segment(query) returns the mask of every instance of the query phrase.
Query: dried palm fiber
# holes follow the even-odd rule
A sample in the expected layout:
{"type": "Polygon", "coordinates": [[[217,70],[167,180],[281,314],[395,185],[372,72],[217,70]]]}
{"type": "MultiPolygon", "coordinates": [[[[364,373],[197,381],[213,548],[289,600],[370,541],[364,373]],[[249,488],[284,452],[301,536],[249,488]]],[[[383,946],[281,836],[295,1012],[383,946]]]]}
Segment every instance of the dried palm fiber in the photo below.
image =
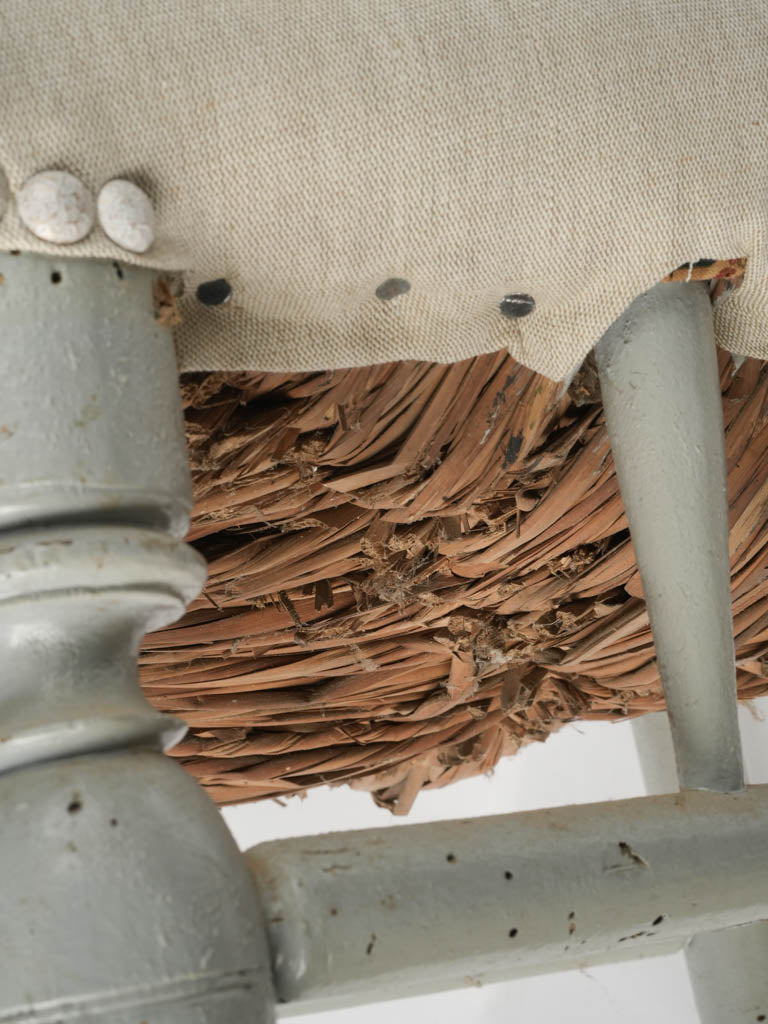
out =
{"type": "MultiPolygon", "coordinates": [[[[219,803],[289,795],[319,784],[344,782],[372,792],[377,802],[405,814],[422,786],[438,786],[491,769],[498,759],[576,719],[617,720],[665,707],[643,595],[610,453],[594,365],[588,361],[567,390],[497,353],[450,365],[405,362],[316,374],[255,373],[184,375],[182,386],[197,501],[189,538],[211,563],[208,587],[177,625],[146,637],[141,663],[144,691],[155,706],[184,717],[191,733],[173,752],[219,803]]],[[[728,461],[732,575],[739,695],[748,699],[768,691],[768,369],[755,359],[737,367],[719,352],[728,461]]],[[[700,261],[666,278],[711,278],[713,299],[738,282],[744,261],[700,261]]]]}

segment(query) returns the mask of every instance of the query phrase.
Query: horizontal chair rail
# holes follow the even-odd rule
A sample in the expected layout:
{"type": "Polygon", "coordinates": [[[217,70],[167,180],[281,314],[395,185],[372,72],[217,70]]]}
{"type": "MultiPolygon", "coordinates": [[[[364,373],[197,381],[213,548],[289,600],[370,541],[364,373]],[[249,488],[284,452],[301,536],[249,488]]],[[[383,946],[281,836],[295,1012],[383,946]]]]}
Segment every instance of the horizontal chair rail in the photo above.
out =
{"type": "Polygon", "coordinates": [[[768,827],[768,785],[732,794],[691,791],[678,794],[398,828],[339,833],[261,844],[246,855],[265,907],[278,998],[298,1013],[501,980],[509,977],[651,954],[677,948],[693,934],[744,924],[768,916],[768,873],[764,870],[768,827]]]}

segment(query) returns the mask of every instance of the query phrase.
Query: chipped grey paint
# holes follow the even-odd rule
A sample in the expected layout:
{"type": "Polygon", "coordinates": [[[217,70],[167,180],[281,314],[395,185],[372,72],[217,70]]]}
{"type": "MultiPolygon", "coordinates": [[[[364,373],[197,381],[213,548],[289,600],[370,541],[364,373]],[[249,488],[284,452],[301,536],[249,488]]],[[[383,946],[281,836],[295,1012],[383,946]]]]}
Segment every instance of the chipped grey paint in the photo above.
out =
{"type": "Polygon", "coordinates": [[[4,359],[0,387],[0,653],[0,1020],[4,1024],[108,1021],[112,1024],[231,1024],[236,1021],[270,1024],[274,1003],[265,930],[256,888],[219,812],[194,781],[162,752],[184,735],[185,724],[150,707],[138,686],[137,656],[142,634],[175,621],[205,582],[205,562],[179,539],[187,531],[191,493],[172,339],[153,316],[153,272],[106,263],[1,255],[0,340],[4,359]]]}
{"type": "MultiPolygon", "coordinates": [[[[248,853],[248,870],[211,802],[162,752],[184,727],[150,709],[137,688],[136,654],[143,631],[174,621],[203,582],[203,565],[178,540],[186,530],[190,499],[172,346],[152,317],[151,273],[111,265],[3,255],[0,325],[8,372],[0,380],[0,644],[4,655],[0,699],[0,878],[0,1021],[19,1022],[110,1020],[113,1024],[252,1021],[270,1024],[274,1004],[267,936],[278,993],[288,1014],[671,952],[693,934],[737,926],[768,916],[768,880],[763,866],[768,830],[768,786],[732,793],[689,792],[662,797],[266,844],[248,853]]],[[[723,494],[708,310],[701,287],[666,285],[663,295],[642,296],[609,333],[600,370],[617,393],[609,416],[637,547],[649,586],[670,703],[677,708],[678,761],[687,784],[738,790],[741,760],[730,730],[732,652],[724,651],[723,494]],[[721,658],[694,694],[676,659],[692,636],[721,658]]],[[[718,948],[702,938],[711,963],[718,948]]],[[[720,1014],[718,1024],[743,1019],[720,1014]]]]}
{"type": "Polygon", "coordinates": [[[152,279],[140,268],[105,261],[57,259],[28,254],[16,255],[0,252],[0,337],[2,341],[2,405],[0,409],[0,528],[31,525],[43,519],[91,515],[99,521],[161,526],[177,538],[185,534],[192,498],[182,416],[177,394],[176,356],[167,331],[154,318],[152,279]]]}
{"type": "Polygon", "coordinates": [[[283,1013],[307,1012],[575,967],[679,949],[690,934],[768,916],[768,875],[764,870],[764,845],[768,839],[768,787],[755,787],[736,795],[696,792],[423,825],[343,833],[266,843],[247,852],[265,904],[278,995],[288,1003],[283,1013]]]}

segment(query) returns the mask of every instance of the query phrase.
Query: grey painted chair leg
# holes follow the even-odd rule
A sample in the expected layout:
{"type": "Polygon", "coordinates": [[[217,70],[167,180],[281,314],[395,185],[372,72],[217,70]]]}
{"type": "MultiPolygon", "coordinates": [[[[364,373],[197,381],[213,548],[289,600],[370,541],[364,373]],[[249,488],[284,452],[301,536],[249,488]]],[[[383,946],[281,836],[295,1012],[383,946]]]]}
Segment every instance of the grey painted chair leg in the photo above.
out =
{"type": "MultiPolygon", "coordinates": [[[[183,544],[190,499],[172,345],[153,317],[152,273],[110,264],[2,255],[0,300],[0,697],[0,950],[0,1021],[212,1022],[272,1021],[274,1002],[261,890],[280,999],[315,1008],[444,987],[675,948],[685,935],[768,917],[762,855],[768,821],[764,786],[742,792],[729,609],[722,445],[707,294],[698,286],[664,285],[638,300],[611,330],[598,352],[617,465],[642,572],[674,727],[681,782],[711,792],[426,826],[391,834],[350,833],[251,850],[249,872],[210,800],[161,752],[183,732],[181,724],[153,712],[137,688],[136,657],[143,632],[174,620],[203,583],[204,566],[183,544]]],[[[741,1020],[730,987],[720,1005],[718,1024],[741,1020]]]]}
{"type": "Polygon", "coordinates": [[[271,978],[258,894],[219,813],[200,788],[162,752],[183,734],[184,724],[153,711],[138,687],[137,656],[143,632],[174,621],[200,589],[206,575],[203,561],[181,541],[188,524],[191,495],[172,341],[154,317],[152,272],[99,261],[54,260],[38,256],[1,254],[0,259],[0,810],[0,1021],[108,1021],[114,1024],[267,1021],[274,1019],[271,978]]]}
{"type": "MultiPolygon", "coordinates": [[[[744,781],[738,724],[728,550],[728,516],[723,426],[711,310],[706,284],[661,284],[636,300],[607,333],[596,349],[603,398],[615,462],[643,582],[668,708],[680,787],[727,792],[742,789],[744,781]]],[[[748,1024],[768,1017],[768,984],[764,967],[768,959],[768,924],[757,922],[738,929],[694,935],[685,952],[701,1021],[705,1024],[748,1024]]],[[[647,763],[662,744],[650,740],[643,754],[642,735],[651,736],[652,723],[637,728],[641,755],[647,763]]],[[[646,764],[646,774],[664,789],[671,787],[661,764],[646,764]]]]}
{"type": "Polygon", "coordinates": [[[602,395],[616,468],[644,588],[673,735],[681,787],[731,792],[744,787],[737,717],[735,667],[728,552],[728,516],[723,425],[711,307],[706,283],[662,283],[638,298],[611,327],[596,348],[602,395]]]}

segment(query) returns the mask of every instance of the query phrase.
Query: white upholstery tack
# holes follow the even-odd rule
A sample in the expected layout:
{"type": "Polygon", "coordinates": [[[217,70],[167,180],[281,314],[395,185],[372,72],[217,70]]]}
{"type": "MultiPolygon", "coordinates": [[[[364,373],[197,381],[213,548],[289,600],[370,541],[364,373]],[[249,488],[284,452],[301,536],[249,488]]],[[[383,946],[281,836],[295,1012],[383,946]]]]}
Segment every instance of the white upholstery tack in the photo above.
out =
{"type": "Polygon", "coordinates": [[[17,206],[20,218],[25,227],[41,240],[57,244],[71,244],[83,240],[92,230],[94,223],[94,203],[92,195],[83,182],[68,172],[56,170],[38,172],[27,180],[17,195],[17,206]]]}
{"type": "Polygon", "coordinates": [[[122,248],[137,253],[144,253],[150,248],[154,240],[155,218],[151,201],[145,192],[132,182],[122,179],[115,179],[104,185],[97,198],[97,211],[100,224],[104,231],[110,239],[122,248]]]}

